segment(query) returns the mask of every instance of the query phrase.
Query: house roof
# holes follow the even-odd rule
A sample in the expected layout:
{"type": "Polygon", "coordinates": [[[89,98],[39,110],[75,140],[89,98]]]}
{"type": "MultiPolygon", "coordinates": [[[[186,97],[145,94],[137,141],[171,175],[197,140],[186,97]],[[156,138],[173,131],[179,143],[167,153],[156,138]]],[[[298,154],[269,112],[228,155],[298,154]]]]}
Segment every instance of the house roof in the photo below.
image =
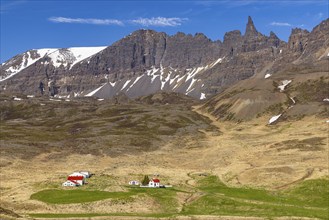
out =
{"type": "Polygon", "coordinates": [[[68,176],[67,180],[71,180],[75,181],[80,180],[84,180],[85,177],[83,176],[68,176]]]}
{"type": "Polygon", "coordinates": [[[159,183],[161,181],[158,179],[153,179],[153,182],[155,182],[159,183]]]}
{"type": "Polygon", "coordinates": [[[69,175],[70,176],[82,176],[87,177],[89,174],[79,172],[75,172],[69,175]]]}

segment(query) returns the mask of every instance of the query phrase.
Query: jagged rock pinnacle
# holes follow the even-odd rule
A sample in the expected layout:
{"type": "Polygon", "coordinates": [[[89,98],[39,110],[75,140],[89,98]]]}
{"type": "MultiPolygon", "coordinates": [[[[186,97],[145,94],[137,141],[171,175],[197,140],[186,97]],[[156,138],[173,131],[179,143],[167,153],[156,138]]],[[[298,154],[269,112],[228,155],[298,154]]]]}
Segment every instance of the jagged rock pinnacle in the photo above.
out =
{"type": "Polygon", "coordinates": [[[245,35],[243,35],[247,38],[257,36],[258,33],[254,25],[252,18],[249,15],[248,18],[248,22],[246,28],[245,35]]]}

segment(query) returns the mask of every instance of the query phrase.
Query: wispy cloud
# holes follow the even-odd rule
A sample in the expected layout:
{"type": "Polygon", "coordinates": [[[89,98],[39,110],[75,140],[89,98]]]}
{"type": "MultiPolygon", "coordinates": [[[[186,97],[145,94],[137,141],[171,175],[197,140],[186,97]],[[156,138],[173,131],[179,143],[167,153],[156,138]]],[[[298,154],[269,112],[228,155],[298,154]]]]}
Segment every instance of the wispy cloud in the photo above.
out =
{"type": "Polygon", "coordinates": [[[165,26],[173,27],[183,25],[181,24],[189,19],[185,18],[180,18],[174,17],[170,18],[162,17],[154,17],[150,18],[140,18],[133,20],[129,21],[132,23],[137,24],[148,27],[148,26],[152,26],[167,27],[165,26]]]}
{"type": "Polygon", "coordinates": [[[284,26],[289,27],[294,26],[292,24],[285,22],[273,22],[269,24],[272,26],[284,26]]]}
{"type": "Polygon", "coordinates": [[[26,0],[13,0],[15,1],[1,2],[0,7],[0,12],[1,14],[9,11],[10,10],[14,9],[17,6],[23,4],[27,2],[26,0]]]}
{"type": "Polygon", "coordinates": [[[318,5],[322,6],[328,5],[328,0],[276,0],[199,0],[194,2],[197,5],[206,6],[204,7],[209,7],[217,5],[222,5],[226,6],[230,8],[247,6],[248,5],[274,5],[285,6],[312,5],[318,5]]]}
{"type": "Polygon", "coordinates": [[[49,21],[57,23],[73,23],[84,24],[103,25],[115,25],[122,26],[125,24],[121,21],[116,19],[105,19],[85,18],[76,18],[58,17],[52,17],[48,19],[49,21]]]}
{"type": "Polygon", "coordinates": [[[147,26],[169,27],[174,27],[182,25],[182,23],[188,20],[187,18],[181,18],[175,17],[169,18],[163,17],[141,18],[136,19],[132,20],[128,20],[124,21],[125,20],[111,19],[106,19],[84,18],[79,18],[57,17],[49,17],[48,20],[55,23],[85,24],[102,25],[114,25],[123,26],[128,23],[129,24],[135,24],[144,26],[149,27],[147,26]]]}
{"type": "Polygon", "coordinates": [[[317,14],[314,16],[315,21],[316,20],[322,20],[320,19],[324,18],[324,14],[321,12],[317,14]]]}
{"type": "Polygon", "coordinates": [[[268,25],[280,27],[293,27],[304,28],[307,26],[304,24],[293,24],[286,22],[274,22],[276,21],[272,22],[268,25]]]}

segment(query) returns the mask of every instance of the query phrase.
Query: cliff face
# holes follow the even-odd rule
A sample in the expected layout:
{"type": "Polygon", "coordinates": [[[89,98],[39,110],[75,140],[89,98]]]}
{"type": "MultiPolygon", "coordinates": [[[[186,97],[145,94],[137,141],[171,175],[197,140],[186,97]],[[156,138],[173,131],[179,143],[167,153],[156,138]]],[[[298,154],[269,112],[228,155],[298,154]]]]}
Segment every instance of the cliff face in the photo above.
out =
{"type": "Polygon", "coordinates": [[[10,92],[37,93],[39,83],[43,82],[46,86],[51,85],[55,86],[60,95],[67,95],[71,93],[85,95],[105,83],[110,82],[108,92],[103,92],[110,97],[122,92],[131,97],[150,94],[161,90],[165,91],[182,93],[197,98],[203,98],[211,96],[221,91],[235,83],[253,76],[257,73],[274,73],[290,65],[316,61],[326,59],[329,46],[328,20],[322,22],[310,32],[300,29],[293,29],[288,43],[283,42],[272,31],[268,37],[258,32],[250,16],[243,36],[239,30],[227,32],[224,37],[224,42],[212,41],[203,34],[199,33],[192,35],[179,32],[173,36],[151,30],[139,30],[107,47],[97,48],[77,48],[55,49],[32,50],[17,56],[2,65],[0,83],[3,91],[10,92]]]}
{"type": "Polygon", "coordinates": [[[130,35],[110,46],[101,53],[91,58],[89,63],[84,63],[72,69],[73,72],[91,72],[95,74],[110,74],[115,75],[114,79],[119,79],[126,76],[131,76],[137,73],[141,73],[150,68],[153,67],[159,68],[160,66],[176,68],[182,69],[191,68],[204,65],[210,62],[220,55],[220,43],[213,42],[204,35],[202,34],[196,34],[195,36],[178,33],[173,36],[169,36],[164,33],[160,33],[150,30],[139,30],[134,32],[130,35]]]}

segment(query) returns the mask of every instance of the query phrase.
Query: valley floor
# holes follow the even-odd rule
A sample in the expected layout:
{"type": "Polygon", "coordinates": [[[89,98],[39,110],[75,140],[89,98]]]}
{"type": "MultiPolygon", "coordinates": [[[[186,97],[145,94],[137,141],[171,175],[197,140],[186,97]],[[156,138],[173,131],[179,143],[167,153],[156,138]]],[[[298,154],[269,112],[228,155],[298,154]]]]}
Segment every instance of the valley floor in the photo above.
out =
{"type": "MultiPolygon", "coordinates": [[[[294,121],[283,121],[271,126],[267,125],[268,117],[262,117],[248,122],[236,123],[227,121],[221,122],[202,112],[195,106],[194,111],[211,124],[212,128],[198,128],[197,135],[188,133],[190,128],[188,124],[172,137],[166,137],[159,148],[138,153],[123,152],[114,156],[107,154],[78,153],[70,152],[65,155],[50,151],[42,152],[28,159],[7,153],[7,144],[12,143],[5,138],[1,139],[1,197],[0,206],[5,210],[10,210],[24,218],[65,218],[126,219],[152,219],[160,217],[167,219],[262,219],[266,218],[287,219],[300,219],[304,217],[326,219],[329,206],[321,196],[317,199],[318,195],[328,196],[328,190],[324,186],[328,184],[328,124],[323,118],[309,117],[294,121]],[[123,193],[117,197],[91,202],[76,203],[52,202],[33,199],[34,194],[46,190],[56,190],[60,193],[71,190],[76,191],[90,190],[123,193]],[[144,191],[127,186],[129,181],[136,179],[141,180],[144,175],[151,175],[158,173],[162,183],[173,185],[174,189],[165,189],[161,191],[144,191]],[[89,184],[75,189],[62,189],[61,184],[69,173],[76,170],[89,170],[96,175],[89,180],[89,184]],[[309,193],[307,192],[314,188],[324,191],[309,193]]],[[[18,217],[1,210],[2,218],[14,219],[18,217]]],[[[21,122],[6,119],[3,126],[21,122]]]]}

